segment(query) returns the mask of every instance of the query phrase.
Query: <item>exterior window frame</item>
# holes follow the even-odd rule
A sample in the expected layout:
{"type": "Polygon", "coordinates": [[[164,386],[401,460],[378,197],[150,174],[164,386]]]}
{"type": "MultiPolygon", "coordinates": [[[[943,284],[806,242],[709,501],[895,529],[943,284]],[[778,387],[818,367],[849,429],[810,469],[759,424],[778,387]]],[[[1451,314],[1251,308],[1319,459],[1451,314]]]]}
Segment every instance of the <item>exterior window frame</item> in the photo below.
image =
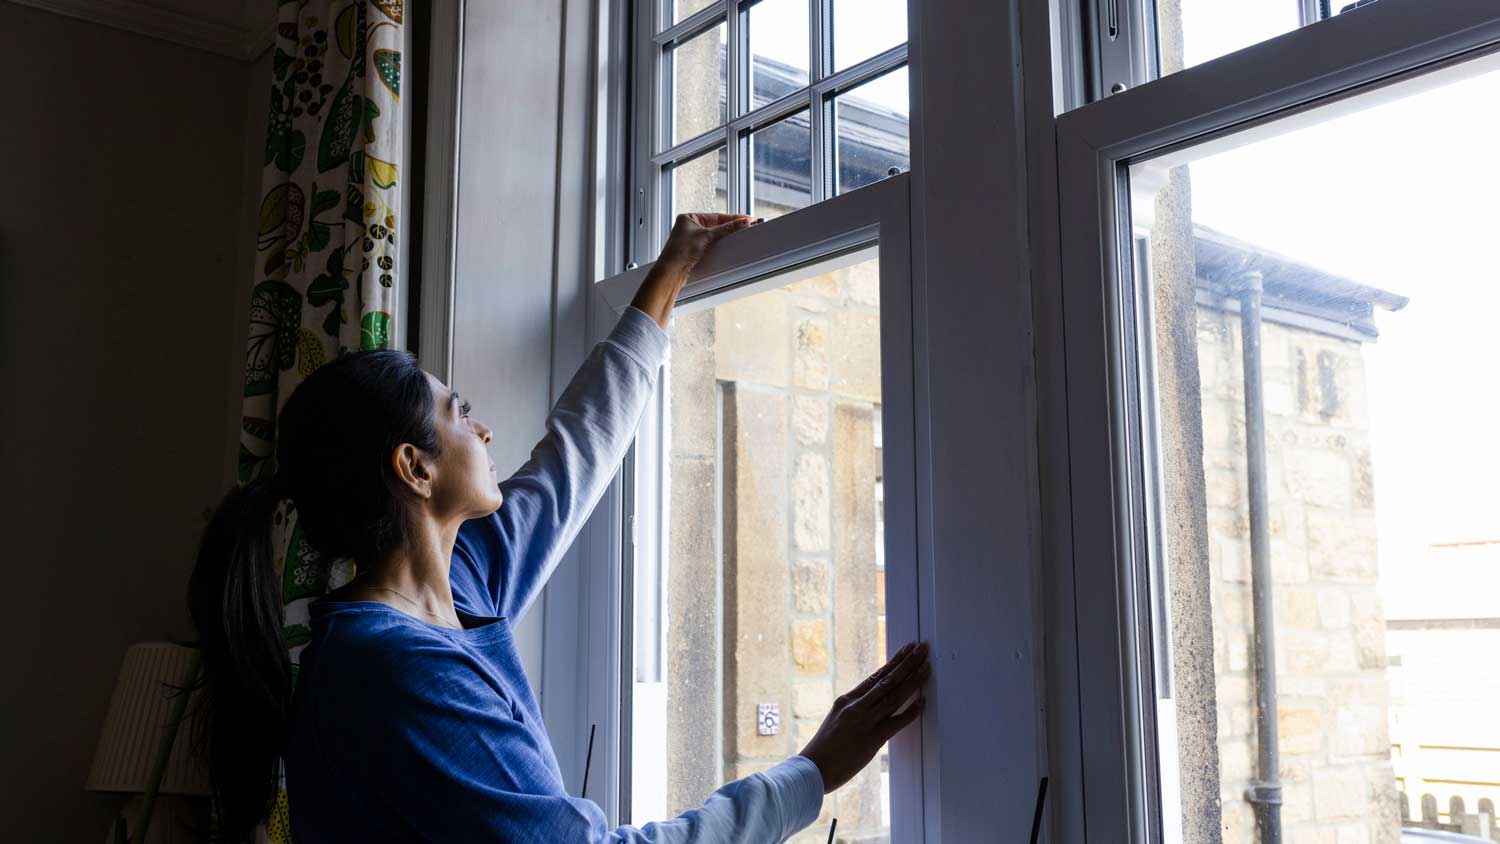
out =
{"type": "Polygon", "coordinates": [[[1149,440],[1155,405],[1141,361],[1139,297],[1132,270],[1128,166],[1144,159],[1256,130],[1277,131],[1306,111],[1355,98],[1500,50],[1500,9],[1485,0],[1436,0],[1423,4],[1384,0],[1081,107],[1056,120],[1057,190],[1060,225],[1058,248],[1038,285],[1042,378],[1065,377],[1062,402],[1042,403],[1042,483],[1069,506],[1045,517],[1049,586],[1047,637],[1062,645],[1049,654],[1050,743],[1058,788],[1074,811],[1053,811],[1055,840],[1068,842],[1126,840],[1140,844],[1164,841],[1156,776],[1151,637],[1152,596],[1142,574],[1151,562],[1153,448],[1149,440]],[[1049,272],[1061,283],[1044,283],[1049,272]]]}
{"type": "Polygon", "coordinates": [[[809,116],[812,172],[810,204],[820,203],[836,193],[834,111],[834,96],[908,64],[908,41],[835,72],[832,33],[833,0],[809,0],[810,84],[757,108],[752,101],[748,14],[758,0],[718,0],[680,21],[672,22],[672,0],[641,0],[633,4],[631,41],[633,48],[631,175],[627,203],[631,211],[629,263],[638,265],[652,259],[672,224],[670,168],[723,147],[727,152],[727,202],[730,213],[751,213],[750,134],[806,109],[809,116]],[[727,61],[727,122],[698,136],[672,143],[672,49],[721,25],[726,25],[727,61]]]}

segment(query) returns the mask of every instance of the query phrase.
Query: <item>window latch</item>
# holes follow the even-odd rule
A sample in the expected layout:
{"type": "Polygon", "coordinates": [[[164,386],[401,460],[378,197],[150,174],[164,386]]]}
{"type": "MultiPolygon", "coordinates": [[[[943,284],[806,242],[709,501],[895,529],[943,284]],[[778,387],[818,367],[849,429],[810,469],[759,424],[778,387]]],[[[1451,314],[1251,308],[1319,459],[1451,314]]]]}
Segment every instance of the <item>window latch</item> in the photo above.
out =
{"type": "Polygon", "coordinates": [[[1107,36],[1111,42],[1118,39],[1120,32],[1119,0],[1105,0],[1106,18],[1107,36]]]}

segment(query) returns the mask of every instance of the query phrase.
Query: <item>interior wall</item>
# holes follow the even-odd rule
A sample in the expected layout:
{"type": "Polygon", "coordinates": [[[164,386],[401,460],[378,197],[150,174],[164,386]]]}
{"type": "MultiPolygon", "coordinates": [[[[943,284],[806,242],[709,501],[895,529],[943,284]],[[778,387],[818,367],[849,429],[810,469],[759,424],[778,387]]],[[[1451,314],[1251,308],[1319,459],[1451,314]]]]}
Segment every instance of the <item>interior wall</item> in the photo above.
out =
{"type": "MultiPolygon", "coordinates": [[[[594,279],[591,220],[594,208],[592,156],[593,4],[576,0],[538,0],[530,3],[468,3],[463,10],[456,177],[459,187],[454,205],[451,352],[452,382],[496,434],[489,450],[501,473],[520,467],[541,435],[547,413],[590,348],[588,293],[594,279]]],[[[567,783],[578,783],[587,739],[566,728],[574,701],[585,695],[576,675],[543,675],[544,654],[575,654],[583,664],[589,647],[571,621],[548,625],[547,618],[575,619],[578,611],[550,612],[553,607],[586,603],[575,550],[560,564],[544,595],[516,625],[516,641],[531,683],[538,694],[567,783]]],[[[452,27],[453,4],[433,3],[434,33],[452,27]]],[[[447,142],[447,137],[432,129],[428,144],[447,142]]],[[[429,173],[439,171],[429,154],[429,173]]],[[[441,74],[435,55],[432,74],[441,74]]]]}
{"type": "MultiPolygon", "coordinates": [[[[468,4],[464,12],[457,178],[452,331],[452,380],[495,433],[489,452],[504,475],[520,467],[541,435],[547,411],[583,357],[585,347],[584,292],[592,279],[576,259],[585,241],[576,224],[586,215],[588,129],[563,112],[560,93],[567,57],[586,47],[589,4],[546,0],[527,4],[468,4]]],[[[547,702],[541,673],[545,606],[572,581],[571,559],[551,584],[546,601],[539,601],[517,625],[517,642],[533,686],[547,702]]]]}
{"type": "Polygon", "coordinates": [[[0,771],[7,838],[19,841],[97,841],[103,839],[119,799],[83,791],[94,747],[125,648],[133,642],[190,638],[184,591],[205,512],[229,484],[243,336],[245,197],[252,162],[245,160],[254,65],[9,3],[0,3],[0,76],[8,81],[0,137],[0,161],[6,163],[0,214],[0,456],[8,477],[1,513],[6,596],[0,627],[10,652],[0,699],[0,771]]]}

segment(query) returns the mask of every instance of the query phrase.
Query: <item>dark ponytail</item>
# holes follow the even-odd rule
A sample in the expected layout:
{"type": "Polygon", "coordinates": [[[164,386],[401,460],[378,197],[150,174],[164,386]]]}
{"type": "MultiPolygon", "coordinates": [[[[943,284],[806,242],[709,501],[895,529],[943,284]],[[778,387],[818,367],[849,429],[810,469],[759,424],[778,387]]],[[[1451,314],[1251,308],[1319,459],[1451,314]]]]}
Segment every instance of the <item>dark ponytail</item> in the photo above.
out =
{"type": "Polygon", "coordinates": [[[245,841],[274,805],[289,729],[293,675],[283,628],[283,592],[272,546],[272,520],[279,501],[289,498],[294,503],[303,535],[318,552],[329,557],[379,561],[406,542],[410,534],[407,497],[392,468],[390,457],[397,445],[409,443],[436,457],[438,449],[431,384],[410,354],[393,351],[347,353],[318,369],[293,392],[283,407],[277,427],[276,472],[230,491],[209,522],[189,584],[189,608],[199,636],[203,667],[194,728],[200,751],[206,755],[219,840],[245,841]]]}
{"type": "Polygon", "coordinates": [[[264,817],[275,799],[287,714],[291,699],[292,675],[283,629],[283,609],[271,542],[271,520],[281,496],[276,480],[258,479],[229,492],[209,522],[189,584],[189,608],[198,632],[204,667],[195,737],[200,748],[208,749],[208,770],[215,798],[216,825],[225,840],[240,841],[264,817]]]}

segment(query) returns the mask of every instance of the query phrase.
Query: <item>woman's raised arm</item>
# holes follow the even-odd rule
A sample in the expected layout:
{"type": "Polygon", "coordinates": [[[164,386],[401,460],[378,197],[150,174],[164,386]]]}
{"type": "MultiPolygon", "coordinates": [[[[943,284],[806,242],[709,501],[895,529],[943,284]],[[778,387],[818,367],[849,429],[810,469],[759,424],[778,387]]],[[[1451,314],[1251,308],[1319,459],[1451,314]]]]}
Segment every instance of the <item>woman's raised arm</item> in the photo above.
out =
{"type": "Polygon", "coordinates": [[[753,223],[747,216],[713,214],[681,214],[666,247],[608,338],[593,349],[548,416],[545,435],[521,469],[499,485],[504,500],[495,514],[465,523],[456,540],[451,577],[459,609],[479,615],[496,614],[516,620],[536,597],[589,516],[629,448],[651,394],[668,347],[666,329],[677,296],[693,268],[716,241],[753,223]],[[482,596],[491,604],[487,607],[471,605],[482,596]]]}

